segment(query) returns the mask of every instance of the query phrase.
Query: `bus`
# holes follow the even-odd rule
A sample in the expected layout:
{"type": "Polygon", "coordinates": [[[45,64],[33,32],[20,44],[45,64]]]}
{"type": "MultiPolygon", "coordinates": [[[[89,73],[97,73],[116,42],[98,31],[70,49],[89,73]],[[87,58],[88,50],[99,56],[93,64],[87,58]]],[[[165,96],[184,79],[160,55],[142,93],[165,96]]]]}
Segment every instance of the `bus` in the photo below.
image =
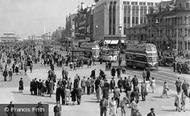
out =
{"type": "Polygon", "coordinates": [[[158,68],[158,55],[156,47],[154,44],[144,43],[140,44],[129,44],[126,46],[125,57],[126,64],[127,68],[129,66],[135,68],[140,68],[153,70],[157,70],[158,68]]]}
{"type": "Polygon", "coordinates": [[[109,61],[114,62],[118,60],[119,51],[115,49],[113,49],[106,47],[102,47],[101,50],[101,55],[100,56],[103,61],[109,61]]]}

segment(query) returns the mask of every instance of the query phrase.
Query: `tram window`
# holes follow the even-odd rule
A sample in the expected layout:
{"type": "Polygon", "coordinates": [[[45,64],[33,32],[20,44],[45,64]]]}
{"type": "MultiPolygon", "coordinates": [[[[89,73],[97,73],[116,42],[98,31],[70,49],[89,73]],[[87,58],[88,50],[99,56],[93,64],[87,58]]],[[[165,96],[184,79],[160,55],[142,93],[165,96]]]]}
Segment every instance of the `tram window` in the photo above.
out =
{"type": "Polygon", "coordinates": [[[146,56],[138,55],[134,55],[133,58],[134,60],[139,61],[147,62],[146,56]]]}
{"type": "Polygon", "coordinates": [[[157,57],[147,57],[147,61],[150,62],[157,62],[157,57]]]}
{"type": "Polygon", "coordinates": [[[132,60],[130,59],[132,59],[132,55],[128,54],[126,54],[126,59],[132,60]]]}

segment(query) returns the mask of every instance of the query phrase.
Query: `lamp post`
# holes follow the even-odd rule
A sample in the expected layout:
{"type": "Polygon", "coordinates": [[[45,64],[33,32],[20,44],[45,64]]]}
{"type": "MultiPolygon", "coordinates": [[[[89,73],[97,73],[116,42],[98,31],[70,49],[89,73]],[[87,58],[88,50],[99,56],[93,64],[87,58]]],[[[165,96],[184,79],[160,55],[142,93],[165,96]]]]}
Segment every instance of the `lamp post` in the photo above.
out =
{"type": "Polygon", "coordinates": [[[179,38],[179,31],[177,27],[176,32],[177,30],[176,39],[176,56],[178,53],[178,46],[179,40],[178,42],[179,38]]]}
{"type": "MultiPolygon", "coordinates": [[[[119,28],[119,42],[117,43],[121,43],[121,36],[122,26],[117,27],[119,28]]],[[[121,45],[118,46],[119,51],[118,60],[120,60],[121,50],[121,45]]]]}

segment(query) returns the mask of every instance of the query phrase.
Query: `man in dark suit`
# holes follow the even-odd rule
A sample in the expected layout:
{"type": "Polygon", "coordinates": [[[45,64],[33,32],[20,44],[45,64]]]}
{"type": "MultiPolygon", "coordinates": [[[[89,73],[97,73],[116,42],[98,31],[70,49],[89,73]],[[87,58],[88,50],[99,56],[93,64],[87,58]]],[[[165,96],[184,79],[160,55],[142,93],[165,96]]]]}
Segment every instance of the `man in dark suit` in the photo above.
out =
{"type": "Polygon", "coordinates": [[[151,112],[146,115],[148,116],[155,116],[154,109],[155,108],[151,108],[150,110],[151,112]]]}

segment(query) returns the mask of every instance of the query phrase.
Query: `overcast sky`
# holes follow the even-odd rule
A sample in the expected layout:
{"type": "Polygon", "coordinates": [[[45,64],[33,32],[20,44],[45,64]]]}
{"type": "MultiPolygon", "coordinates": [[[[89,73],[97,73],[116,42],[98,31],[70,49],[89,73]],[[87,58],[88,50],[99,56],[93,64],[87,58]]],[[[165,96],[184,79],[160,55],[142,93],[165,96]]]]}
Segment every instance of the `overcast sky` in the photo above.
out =
{"type": "Polygon", "coordinates": [[[46,28],[46,32],[51,32],[53,31],[60,26],[65,26],[65,17],[70,13],[76,12],[77,8],[77,5],[82,1],[89,5],[92,4],[92,0],[0,0],[0,35],[5,32],[13,32],[23,37],[23,36],[27,37],[28,35],[35,34],[39,34],[39,35],[43,33],[44,27],[46,28]]]}

